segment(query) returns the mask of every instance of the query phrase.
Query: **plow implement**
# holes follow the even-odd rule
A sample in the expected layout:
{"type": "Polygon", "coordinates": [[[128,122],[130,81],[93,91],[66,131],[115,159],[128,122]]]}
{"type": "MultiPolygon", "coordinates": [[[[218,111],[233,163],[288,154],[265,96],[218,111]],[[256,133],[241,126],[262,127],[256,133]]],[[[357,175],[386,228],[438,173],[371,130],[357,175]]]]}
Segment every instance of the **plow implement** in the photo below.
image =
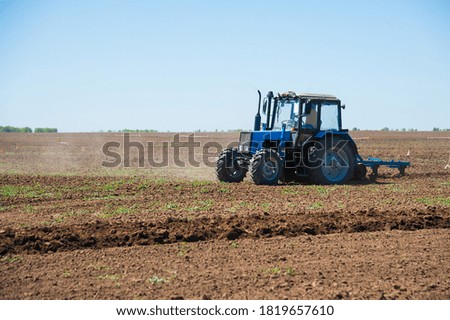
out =
{"type": "Polygon", "coordinates": [[[380,159],[381,158],[370,157],[369,156],[367,160],[364,160],[361,156],[357,155],[357,159],[358,163],[366,167],[366,168],[370,168],[372,171],[370,175],[376,177],[378,174],[378,170],[380,166],[386,166],[389,168],[398,169],[400,174],[400,175],[404,175],[406,167],[410,166],[410,162],[402,161],[397,161],[393,160],[387,161],[380,159]]]}

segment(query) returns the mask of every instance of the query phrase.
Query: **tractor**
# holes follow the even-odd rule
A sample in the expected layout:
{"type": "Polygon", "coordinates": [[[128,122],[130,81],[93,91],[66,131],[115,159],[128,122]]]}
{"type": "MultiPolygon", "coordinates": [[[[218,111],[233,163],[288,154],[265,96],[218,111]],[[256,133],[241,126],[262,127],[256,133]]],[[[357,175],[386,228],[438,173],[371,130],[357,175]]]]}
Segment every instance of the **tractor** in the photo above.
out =
{"type": "Polygon", "coordinates": [[[361,180],[366,178],[368,167],[372,169],[371,177],[377,175],[379,166],[385,165],[391,168],[397,168],[403,176],[406,167],[411,163],[400,161],[386,161],[376,158],[369,158],[365,160],[359,155],[356,143],[349,134],[347,129],[342,129],[341,111],[346,108],[337,97],[332,95],[316,94],[297,94],[291,91],[275,96],[271,90],[264,99],[261,107],[261,93],[258,89],[258,110],[255,118],[253,131],[241,132],[238,146],[234,148],[228,148],[222,151],[216,162],[216,175],[220,181],[234,183],[243,181],[248,172],[252,181],[258,185],[276,185],[280,181],[284,183],[297,182],[310,182],[314,184],[344,184],[353,179],[361,180]]]}

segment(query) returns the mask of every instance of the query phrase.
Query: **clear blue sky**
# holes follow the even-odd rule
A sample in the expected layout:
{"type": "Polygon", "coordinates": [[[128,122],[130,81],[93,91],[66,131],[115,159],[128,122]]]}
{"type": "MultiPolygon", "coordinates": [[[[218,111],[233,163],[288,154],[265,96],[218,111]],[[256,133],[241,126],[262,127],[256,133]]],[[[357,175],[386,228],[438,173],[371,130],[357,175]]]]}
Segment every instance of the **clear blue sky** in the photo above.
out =
{"type": "Polygon", "coordinates": [[[40,127],[55,127],[64,132],[89,131],[130,128],[182,131],[246,128],[252,128],[257,104],[256,90],[280,92],[285,90],[335,94],[347,105],[343,122],[345,127],[379,129],[383,127],[429,130],[435,126],[450,128],[450,1],[180,1],[20,1],[0,0],[0,125],[40,127]]]}

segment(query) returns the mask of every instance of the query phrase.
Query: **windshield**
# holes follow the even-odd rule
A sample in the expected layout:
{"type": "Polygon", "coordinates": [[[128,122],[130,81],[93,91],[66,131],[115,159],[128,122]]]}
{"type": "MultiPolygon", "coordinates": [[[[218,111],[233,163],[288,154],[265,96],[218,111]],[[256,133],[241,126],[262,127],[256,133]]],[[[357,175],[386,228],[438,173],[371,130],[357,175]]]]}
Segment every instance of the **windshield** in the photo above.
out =
{"type": "Polygon", "coordinates": [[[278,102],[277,107],[277,111],[273,127],[273,130],[282,130],[283,126],[285,127],[285,130],[290,130],[297,127],[299,108],[299,104],[298,100],[284,100],[278,102]]]}

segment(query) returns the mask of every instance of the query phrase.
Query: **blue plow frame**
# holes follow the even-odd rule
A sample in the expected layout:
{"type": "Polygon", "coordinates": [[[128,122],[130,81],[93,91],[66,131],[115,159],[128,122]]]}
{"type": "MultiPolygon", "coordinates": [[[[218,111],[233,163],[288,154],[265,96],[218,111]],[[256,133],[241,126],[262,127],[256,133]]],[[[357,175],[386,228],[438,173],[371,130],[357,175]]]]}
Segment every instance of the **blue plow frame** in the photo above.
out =
{"type": "Polygon", "coordinates": [[[402,175],[404,174],[405,170],[406,167],[410,166],[410,162],[389,160],[391,161],[385,161],[379,158],[371,157],[370,157],[366,160],[365,160],[359,155],[358,154],[356,158],[358,162],[372,169],[372,174],[377,176],[378,172],[378,168],[381,166],[386,166],[390,168],[397,168],[402,175]]]}

